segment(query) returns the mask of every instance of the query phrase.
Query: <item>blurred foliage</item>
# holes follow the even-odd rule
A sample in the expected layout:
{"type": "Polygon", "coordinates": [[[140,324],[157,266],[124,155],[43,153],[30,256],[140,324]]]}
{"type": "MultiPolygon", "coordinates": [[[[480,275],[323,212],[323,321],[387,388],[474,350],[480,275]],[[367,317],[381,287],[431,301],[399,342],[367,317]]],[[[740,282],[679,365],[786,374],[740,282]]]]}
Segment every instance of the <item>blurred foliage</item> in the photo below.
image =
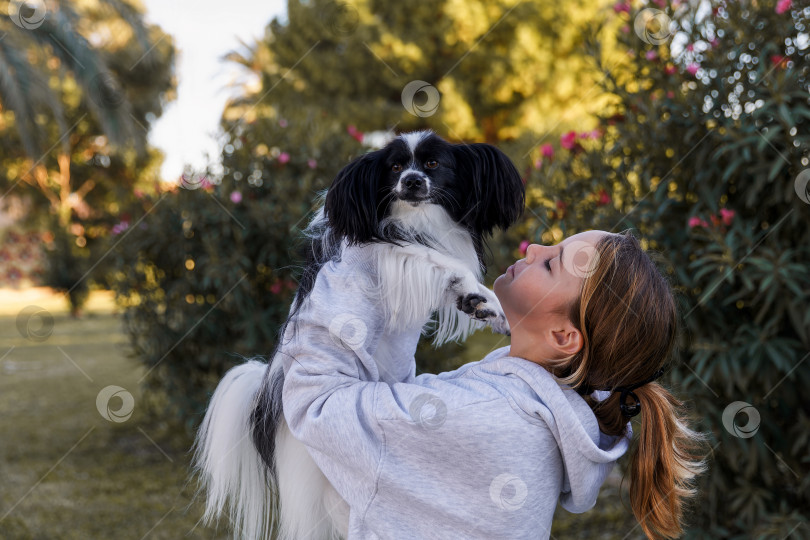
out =
{"type": "Polygon", "coordinates": [[[142,8],[123,1],[74,1],[38,3],[0,2],[0,11],[10,14],[0,18],[0,114],[0,201],[5,205],[14,197],[31,206],[28,225],[51,233],[46,244],[49,267],[45,284],[66,292],[73,288],[68,296],[71,302],[80,302],[93,275],[104,284],[105,256],[116,232],[130,221],[128,207],[135,203],[139,192],[153,190],[161,155],[146,145],[147,126],[160,115],[165,102],[173,97],[173,41],[156,26],[144,23],[142,8]]]}
{"type": "MultiPolygon", "coordinates": [[[[630,53],[620,65],[601,64],[605,77],[600,87],[615,99],[600,115],[600,127],[595,133],[564,133],[559,148],[546,147],[529,182],[534,217],[525,224],[526,235],[537,241],[554,242],[574,232],[592,228],[608,230],[636,229],[648,249],[663,255],[663,265],[675,287],[682,306],[683,332],[679,348],[683,362],[672,369],[669,381],[694,407],[701,429],[711,433],[713,450],[709,473],[700,480],[701,497],[690,520],[689,538],[810,538],[810,405],[804,393],[810,384],[810,206],[797,195],[798,174],[807,170],[810,144],[810,70],[808,38],[809,3],[724,2],[659,4],[671,20],[672,38],[655,45],[637,37],[632,26],[644,6],[618,5],[616,17],[626,20],[622,42],[630,53]],[[723,425],[723,411],[735,400],[752,404],[761,417],[751,417],[758,430],[750,439],[732,435],[733,425],[723,425]]],[[[745,411],[732,419],[740,427],[748,422],[745,411]]],[[[594,58],[600,58],[598,41],[589,43],[594,58]]]]}

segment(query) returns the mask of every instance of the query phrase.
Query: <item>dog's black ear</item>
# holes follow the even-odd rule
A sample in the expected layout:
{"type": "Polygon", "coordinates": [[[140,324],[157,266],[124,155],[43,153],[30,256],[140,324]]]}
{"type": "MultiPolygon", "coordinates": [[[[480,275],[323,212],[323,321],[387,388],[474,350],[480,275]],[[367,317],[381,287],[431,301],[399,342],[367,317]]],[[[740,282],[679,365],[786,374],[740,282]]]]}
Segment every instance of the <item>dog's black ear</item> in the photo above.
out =
{"type": "Polygon", "coordinates": [[[464,221],[480,233],[489,234],[496,228],[506,229],[522,215],[525,203],[525,185],[517,169],[507,155],[494,146],[482,143],[456,145],[453,147],[459,180],[468,187],[467,207],[469,211],[464,221]]]}
{"type": "Polygon", "coordinates": [[[381,168],[385,155],[385,149],[367,153],[346,165],[336,176],[327,192],[324,208],[325,216],[333,230],[340,238],[347,238],[351,244],[367,242],[374,238],[377,233],[382,203],[381,196],[381,168]]]}

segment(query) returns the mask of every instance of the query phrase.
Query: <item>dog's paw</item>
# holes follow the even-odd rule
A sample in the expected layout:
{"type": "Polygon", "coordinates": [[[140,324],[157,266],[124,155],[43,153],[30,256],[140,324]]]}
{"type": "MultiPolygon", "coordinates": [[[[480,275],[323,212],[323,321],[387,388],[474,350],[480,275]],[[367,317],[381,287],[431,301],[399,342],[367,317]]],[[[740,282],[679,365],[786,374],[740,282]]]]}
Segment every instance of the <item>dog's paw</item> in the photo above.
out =
{"type": "Polygon", "coordinates": [[[510,328],[505,315],[497,297],[488,289],[479,284],[479,291],[472,293],[468,293],[457,297],[457,308],[477,320],[483,321],[490,325],[494,332],[507,335],[511,335],[510,328]]]}

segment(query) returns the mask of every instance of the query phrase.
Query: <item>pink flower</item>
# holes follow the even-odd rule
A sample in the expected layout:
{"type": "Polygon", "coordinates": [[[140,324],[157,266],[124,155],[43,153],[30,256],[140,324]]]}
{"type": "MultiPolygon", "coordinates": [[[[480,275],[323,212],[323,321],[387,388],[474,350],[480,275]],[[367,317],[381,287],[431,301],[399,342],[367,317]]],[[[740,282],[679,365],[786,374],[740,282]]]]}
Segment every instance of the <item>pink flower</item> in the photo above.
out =
{"type": "Polygon", "coordinates": [[[307,160],[307,164],[309,168],[314,169],[317,167],[317,160],[311,158],[307,160]]]}
{"type": "Polygon", "coordinates": [[[735,211],[721,207],[720,212],[722,220],[725,225],[730,225],[735,215],[735,211]]]}
{"type": "Polygon", "coordinates": [[[686,47],[686,50],[690,52],[692,52],[694,49],[694,45],[693,43],[689,43],[686,47]]]}
{"type": "Polygon", "coordinates": [[[540,169],[542,165],[542,158],[537,158],[534,163],[534,167],[537,169],[540,169]]]}
{"type": "Polygon", "coordinates": [[[566,149],[570,150],[574,148],[576,143],[576,138],[577,136],[575,131],[569,131],[569,132],[561,136],[560,139],[561,146],[566,149]]]}
{"type": "Polygon", "coordinates": [[[126,221],[122,221],[112,227],[111,234],[113,235],[117,235],[126,230],[129,228],[129,223],[126,221]]]}
{"type": "Polygon", "coordinates": [[[667,91],[666,95],[668,99],[673,99],[675,95],[673,91],[667,91]]]}
{"type": "Polygon", "coordinates": [[[654,0],[652,1],[660,7],[666,7],[666,0],[654,0]]]}
{"type": "Polygon", "coordinates": [[[613,9],[615,13],[619,13],[623,12],[630,13],[631,7],[629,3],[625,2],[619,2],[613,5],[613,9]]]}
{"type": "Polygon", "coordinates": [[[597,205],[602,206],[610,203],[612,199],[611,198],[609,194],[603,189],[601,191],[600,189],[599,197],[597,201],[597,205]]]}
{"type": "Polygon", "coordinates": [[[278,157],[278,161],[283,164],[285,164],[289,162],[290,161],[290,157],[289,153],[285,152],[282,152],[278,157]]]}
{"type": "Polygon", "coordinates": [[[347,132],[354,138],[359,142],[363,143],[363,139],[364,135],[363,132],[359,131],[354,125],[349,125],[347,128],[347,132]]]}
{"type": "Polygon", "coordinates": [[[658,53],[654,50],[650,50],[645,53],[645,58],[648,60],[653,61],[657,59],[658,57],[658,53]]]}
{"type": "Polygon", "coordinates": [[[279,294],[281,291],[282,284],[279,280],[277,282],[272,285],[271,284],[270,291],[274,294],[279,294]]]}
{"type": "Polygon", "coordinates": [[[710,45],[714,48],[715,48],[719,45],[719,41],[716,37],[711,39],[710,41],[710,45]]]}
{"type": "Polygon", "coordinates": [[[544,144],[541,148],[541,153],[543,157],[545,157],[552,158],[554,154],[554,149],[552,145],[550,144],[544,144]]]}
{"type": "Polygon", "coordinates": [[[530,244],[528,240],[524,240],[520,242],[519,249],[520,253],[525,256],[527,251],[528,247],[530,244]]]}
{"type": "Polygon", "coordinates": [[[700,67],[699,64],[693,62],[688,65],[686,69],[690,74],[694,76],[698,71],[700,67]]]}
{"type": "Polygon", "coordinates": [[[628,34],[630,32],[630,28],[629,25],[623,25],[620,29],[622,33],[628,34]]]}
{"type": "Polygon", "coordinates": [[[233,203],[237,204],[241,202],[242,200],[242,194],[238,191],[232,191],[230,195],[230,199],[233,203]]]}
{"type": "Polygon", "coordinates": [[[288,122],[284,119],[283,118],[279,120],[279,125],[280,127],[285,128],[288,126],[288,122]]]}
{"type": "Polygon", "coordinates": [[[677,72],[677,68],[675,66],[669,65],[665,67],[665,72],[667,75],[671,75],[676,73],[677,72]]]}
{"type": "Polygon", "coordinates": [[[579,138],[584,139],[596,139],[600,137],[601,136],[601,132],[599,129],[595,129],[587,132],[582,132],[579,134],[579,138]]]}
{"type": "Polygon", "coordinates": [[[791,9],[792,5],[792,0],[779,0],[776,5],[775,12],[778,14],[782,14],[791,9]]]}
{"type": "Polygon", "coordinates": [[[693,228],[698,226],[707,227],[708,223],[704,220],[697,216],[693,216],[689,219],[688,224],[690,228],[693,228]]]}

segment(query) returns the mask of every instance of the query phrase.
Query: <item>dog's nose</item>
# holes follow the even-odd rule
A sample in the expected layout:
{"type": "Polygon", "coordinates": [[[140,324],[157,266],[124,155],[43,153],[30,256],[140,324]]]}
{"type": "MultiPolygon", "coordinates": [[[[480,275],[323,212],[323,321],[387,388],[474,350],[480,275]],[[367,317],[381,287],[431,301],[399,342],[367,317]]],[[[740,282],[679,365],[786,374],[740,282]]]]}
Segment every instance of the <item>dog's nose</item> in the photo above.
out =
{"type": "Polygon", "coordinates": [[[407,190],[416,190],[422,187],[423,181],[421,177],[417,175],[409,175],[402,180],[403,184],[407,190]]]}

